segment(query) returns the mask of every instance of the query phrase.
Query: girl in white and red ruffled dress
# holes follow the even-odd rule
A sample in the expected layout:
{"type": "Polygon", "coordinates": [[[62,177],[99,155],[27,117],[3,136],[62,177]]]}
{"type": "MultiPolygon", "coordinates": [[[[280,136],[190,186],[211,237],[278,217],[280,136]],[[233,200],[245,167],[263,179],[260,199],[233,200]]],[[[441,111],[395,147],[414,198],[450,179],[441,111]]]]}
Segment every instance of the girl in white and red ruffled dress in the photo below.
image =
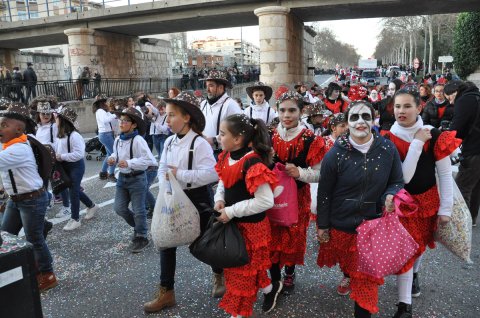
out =
{"type": "Polygon", "coordinates": [[[282,288],[282,282],[272,282],[268,277],[267,271],[271,266],[269,245],[271,240],[270,223],[264,212],[274,206],[274,196],[272,190],[278,182],[276,176],[267,166],[271,161],[271,144],[267,128],[261,119],[251,119],[243,114],[237,114],[227,117],[220,125],[220,137],[223,151],[219,156],[216,169],[220,179],[215,196],[215,209],[222,214],[217,219],[221,222],[235,222],[244,239],[249,259],[249,263],[243,266],[224,269],[226,292],[219,306],[234,317],[251,317],[257,293],[259,289],[265,294],[262,308],[264,312],[269,312],[275,307],[276,299],[282,288]]]}
{"type": "Polygon", "coordinates": [[[279,226],[271,223],[272,235],[271,254],[272,266],[270,273],[272,281],[281,281],[281,267],[286,266],[283,282],[284,293],[292,292],[295,285],[295,265],[303,265],[306,248],[306,235],[310,217],[311,196],[309,183],[318,182],[320,174],[320,163],[325,153],[325,144],[323,138],[315,136],[313,132],[307,129],[301,124],[300,119],[303,103],[302,96],[295,92],[286,92],[279,99],[280,103],[278,109],[280,123],[274,131],[272,138],[272,145],[275,152],[274,161],[285,164],[287,173],[296,179],[298,194],[298,223],[289,227],[279,226]]]}
{"type": "Polygon", "coordinates": [[[453,184],[450,156],[461,143],[460,139],[455,138],[456,132],[452,131],[443,132],[431,126],[424,126],[420,115],[421,109],[420,96],[415,88],[406,88],[398,90],[394,97],[394,113],[396,121],[391,128],[385,135],[394,143],[401,157],[405,188],[416,200],[419,206],[418,212],[410,216],[400,217],[401,222],[419,245],[418,251],[407,263],[398,274],[397,281],[399,300],[398,309],[394,318],[408,318],[412,316],[411,298],[420,296],[420,289],[418,279],[418,272],[423,254],[427,247],[434,248],[434,232],[437,227],[449,222],[453,206],[453,184]],[[438,185],[435,175],[438,174],[438,185]]]}

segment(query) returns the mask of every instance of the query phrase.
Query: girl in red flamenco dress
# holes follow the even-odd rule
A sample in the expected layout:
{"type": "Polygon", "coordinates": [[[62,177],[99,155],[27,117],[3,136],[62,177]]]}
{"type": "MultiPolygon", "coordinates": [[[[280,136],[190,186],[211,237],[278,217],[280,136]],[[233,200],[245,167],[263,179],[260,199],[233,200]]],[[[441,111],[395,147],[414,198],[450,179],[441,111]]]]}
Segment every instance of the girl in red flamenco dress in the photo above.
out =
{"type": "Polygon", "coordinates": [[[407,263],[397,275],[397,282],[399,297],[398,310],[394,318],[408,318],[412,316],[411,298],[420,296],[420,290],[418,274],[423,254],[427,246],[434,249],[434,232],[436,228],[449,222],[453,206],[453,182],[450,156],[461,143],[460,139],[455,138],[456,132],[452,131],[441,131],[429,125],[425,126],[420,115],[422,109],[420,95],[415,87],[401,89],[394,95],[394,113],[396,121],[385,135],[393,142],[399,152],[402,163],[403,176],[406,190],[415,198],[419,206],[418,212],[410,216],[400,217],[401,222],[419,245],[418,251],[407,263]],[[436,174],[438,175],[438,185],[437,183],[436,174]]]}
{"type": "Polygon", "coordinates": [[[223,151],[219,156],[216,169],[220,179],[215,196],[215,208],[220,214],[216,219],[222,223],[235,222],[244,239],[246,248],[249,258],[249,263],[243,266],[224,269],[226,292],[218,306],[234,317],[251,317],[257,293],[259,289],[264,293],[263,312],[270,312],[275,306],[277,297],[282,288],[282,282],[272,282],[268,277],[267,271],[271,266],[269,245],[271,240],[270,223],[264,212],[274,206],[274,196],[272,190],[277,182],[276,176],[267,166],[271,161],[271,144],[267,128],[261,119],[251,119],[243,114],[237,114],[227,117],[220,125],[220,137],[223,151]]]}
{"type": "Polygon", "coordinates": [[[287,174],[296,179],[298,194],[298,223],[288,227],[271,224],[272,237],[271,250],[271,256],[272,266],[270,270],[271,279],[275,282],[281,280],[281,268],[285,267],[285,273],[283,281],[283,288],[285,293],[291,293],[295,286],[295,265],[303,265],[306,248],[306,235],[310,217],[311,196],[309,183],[318,182],[319,176],[320,163],[325,153],[325,146],[323,138],[315,136],[313,132],[307,129],[301,124],[300,119],[303,103],[302,96],[295,92],[286,92],[279,99],[280,103],[278,109],[280,123],[274,131],[272,137],[272,145],[275,153],[273,161],[285,164],[287,174]]]}

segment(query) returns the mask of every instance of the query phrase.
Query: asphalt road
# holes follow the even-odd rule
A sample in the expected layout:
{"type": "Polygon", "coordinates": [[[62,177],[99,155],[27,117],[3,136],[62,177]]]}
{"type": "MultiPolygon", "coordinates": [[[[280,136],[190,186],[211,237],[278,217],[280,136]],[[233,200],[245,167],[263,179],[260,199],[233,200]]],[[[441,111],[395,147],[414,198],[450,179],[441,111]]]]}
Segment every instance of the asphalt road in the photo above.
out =
{"type": "MultiPolygon", "coordinates": [[[[87,161],[87,167],[83,183],[86,192],[101,208],[94,220],[82,222],[82,227],[72,233],[61,230],[67,220],[53,219],[56,224],[47,240],[54,258],[55,271],[59,280],[59,286],[41,295],[45,317],[73,317],[144,317],[143,303],[152,298],[159,282],[159,256],[152,245],[142,253],[134,255],[127,251],[132,230],[112,209],[115,185],[98,179],[99,161],[87,161]]],[[[414,317],[429,318],[451,317],[472,318],[480,317],[479,271],[480,253],[475,247],[471,256],[476,264],[468,266],[441,247],[427,251],[420,277],[423,294],[414,301],[414,317]]],[[[277,309],[267,315],[263,315],[260,308],[263,297],[259,293],[259,299],[255,308],[255,317],[353,317],[353,302],[347,297],[338,296],[334,290],[341,276],[338,268],[321,269],[316,266],[317,244],[314,239],[314,227],[312,223],[309,233],[306,265],[298,268],[296,290],[293,295],[280,298],[277,309]]],[[[217,308],[218,300],[210,298],[211,274],[208,267],[192,257],[185,246],[178,249],[176,284],[176,296],[178,305],[152,317],[229,317],[217,308]]],[[[379,293],[380,314],[374,317],[392,317],[396,309],[396,287],[394,277],[389,277],[379,293]]],[[[473,246],[479,243],[479,228],[473,230],[473,246]]],[[[52,219],[60,206],[56,205],[48,214],[52,219]]],[[[158,187],[154,187],[152,191],[157,195],[158,187]]]]}

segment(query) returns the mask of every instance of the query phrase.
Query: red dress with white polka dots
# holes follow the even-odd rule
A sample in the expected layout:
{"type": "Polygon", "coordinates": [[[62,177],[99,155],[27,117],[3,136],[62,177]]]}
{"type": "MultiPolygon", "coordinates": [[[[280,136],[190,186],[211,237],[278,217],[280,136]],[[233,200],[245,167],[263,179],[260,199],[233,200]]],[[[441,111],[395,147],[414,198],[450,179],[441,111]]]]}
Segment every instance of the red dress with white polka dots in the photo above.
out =
{"type": "MultiPolygon", "coordinates": [[[[437,225],[437,215],[440,205],[440,199],[436,183],[433,187],[422,193],[412,195],[418,203],[419,208],[417,213],[414,216],[400,217],[400,220],[403,225],[419,245],[417,252],[405,265],[398,274],[405,273],[411,269],[416,259],[422,255],[425,251],[427,246],[432,249],[435,248],[434,235],[437,225]]],[[[433,155],[436,162],[448,156],[456,150],[461,143],[461,139],[455,138],[456,132],[452,131],[445,131],[440,134],[436,140],[433,149],[433,155]]],[[[387,132],[388,137],[396,146],[402,161],[406,158],[410,144],[396,136],[391,132],[387,132]]],[[[424,145],[423,152],[428,152],[431,146],[429,140],[424,145]]]]}
{"type": "MultiPolygon", "coordinates": [[[[228,313],[234,316],[240,315],[246,317],[251,316],[257,293],[259,289],[267,287],[271,282],[266,271],[271,267],[269,246],[271,239],[271,233],[269,219],[265,216],[262,220],[253,222],[242,222],[242,218],[235,218],[229,222],[236,222],[238,228],[244,239],[249,259],[249,263],[243,266],[232,268],[225,268],[224,272],[226,292],[218,306],[223,309],[228,313]]],[[[249,152],[240,159],[231,165],[228,163],[229,153],[220,153],[216,169],[220,179],[224,184],[226,196],[231,189],[239,183],[242,183],[252,198],[254,193],[260,185],[267,183],[274,189],[278,181],[275,174],[262,163],[259,156],[253,152],[249,152]],[[247,159],[251,162],[246,163],[247,159]]]]}
{"type": "MultiPolygon", "coordinates": [[[[306,234],[310,218],[311,198],[310,187],[308,183],[297,181],[298,213],[298,223],[289,227],[279,226],[271,223],[272,234],[271,253],[272,263],[279,264],[280,268],[284,266],[304,265],[304,257],[306,250],[306,234]]],[[[306,168],[311,167],[321,162],[325,154],[325,144],[323,138],[314,135],[312,131],[304,129],[293,139],[289,141],[284,141],[275,129],[272,138],[272,143],[275,153],[274,160],[278,162],[287,163],[292,163],[298,167],[306,168]]]]}

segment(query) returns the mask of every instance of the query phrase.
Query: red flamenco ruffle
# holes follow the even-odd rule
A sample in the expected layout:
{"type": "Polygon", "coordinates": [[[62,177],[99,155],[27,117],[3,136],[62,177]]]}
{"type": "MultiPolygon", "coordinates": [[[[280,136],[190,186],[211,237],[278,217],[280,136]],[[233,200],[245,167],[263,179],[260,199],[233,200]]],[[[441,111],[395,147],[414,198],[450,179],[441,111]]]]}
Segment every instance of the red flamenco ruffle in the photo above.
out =
{"type": "Polygon", "coordinates": [[[451,155],[460,145],[463,141],[461,139],[455,138],[456,134],[456,131],[444,131],[439,136],[435,145],[434,150],[435,159],[438,161],[446,157],[451,155]]]}
{"type": "Polygon", "coordinates": [[[416,218],[428,218],[437,215],[440,205],[440,199],[437,186],[435,185],[425,192],[424,193],[412,195],[415,199],[418,202],[419,206],[418,210],[414,216],[411,217],[416,218]]]}
{"type": "Polygon", "coordinates": [[[268,183],[273,190],[278,183],[278,180],[275,174],[262,163],[256,163],[248,169],[245,179],[246,186],[249,193],[253,195],[259,186],[263,184],[268,183]]]}
{"type": "Polygon", "coordinates": [[[413,267],[415,260],[421,256],[426,250],[427,246],[431,249],[435,248],[434,233],[436,231],[437,223],[437,217],[438,216],[434,215],[429,217],[424,218],[414,217],[399,217],[400,221],[402,224],[419,246],[418,250],[406,264],[402,268],[397,274],[402,274],[408,271],[413,267]]]}
{"type": "Polygon", "coordinates": [[[260,157],[256,153],[252,152],[248,153],[239,160],[231,165],[229,163],[230,154],[222,152],[219,157],[219,160],[216,165],[215,168],[220,179],[223,183],[226,188],[230,188],[236,183],[244,177],[244,173],[243,169],[244,167],[245,161],[253,157],[260,157]]]}
{"type": "Polygon", "coordinates": [[[272,263],[279,264],[280,268],[286,265],[290,266],[295,265],[304,265],[304,258],[306,250],[306,241],[307,229],[310,219],[310,207],[311,203],[310,188],[308,184],[298,190],[297,194],[299,207],[299,216],[297,224],[289,227],[278,226],[273,224],[271,224],[272,241],[270,246],[272,263]]]}
{"type": "Polygon", "coordinates": [[[326,148],[325,143],[323,138],[319,137],[315,137],[314,141],[311,143],[308,152],[306,160],[306,162],[309,166],[313,166],[321,162],[326,152],[326,148]]]}
{"type": "Polygon", "coordinates": [[[317,261],[318,266],[323,267],[332,267],[339,264],[342,271],[350,277],[351,281],[350,285],[352,290],[350,298],[355,301],[363,308],[372,313],[378,312],[378,286],[383,285],[384,280],[357,271],[358,264],[357,235],[343,232],[334,229],[330,229],[330,241],[320,245],[317,261]]]}
{"type": "Polygon", "coordinates": [[[222,175],[222,170],[224,161],[225,162],[229,162],[224,160],[227,160],[228,153],[224,151],[222,151],[218,156],[218,160],[215,166],[215,169],[220,179],[221,179],[222,175]]]}

